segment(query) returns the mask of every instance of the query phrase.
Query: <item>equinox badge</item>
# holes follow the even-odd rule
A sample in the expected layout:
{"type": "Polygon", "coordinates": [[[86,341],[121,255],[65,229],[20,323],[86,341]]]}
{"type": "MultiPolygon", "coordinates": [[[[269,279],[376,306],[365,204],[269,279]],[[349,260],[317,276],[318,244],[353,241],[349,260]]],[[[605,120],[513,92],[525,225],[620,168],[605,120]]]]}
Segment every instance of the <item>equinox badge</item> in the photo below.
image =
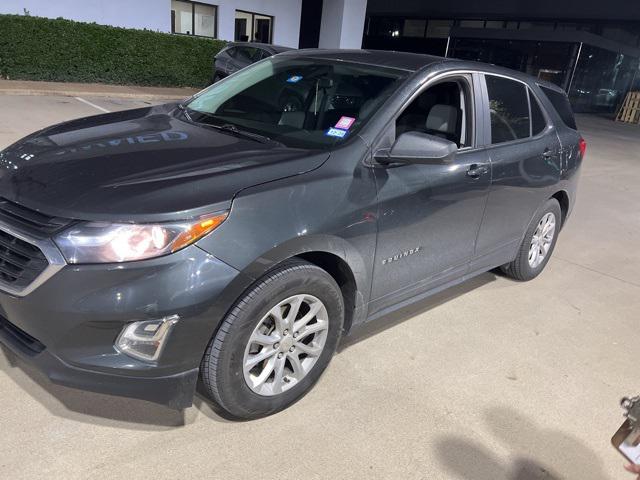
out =
{"type": "Polygon", "coordinates": [[[382,260],[382,265],[385,265],[399,260],[405,257],[416,254],[417,253],[423,248],[419,246],[412,249],[406,250],[392,257],[388,257],[388,258],[382,260]]]}

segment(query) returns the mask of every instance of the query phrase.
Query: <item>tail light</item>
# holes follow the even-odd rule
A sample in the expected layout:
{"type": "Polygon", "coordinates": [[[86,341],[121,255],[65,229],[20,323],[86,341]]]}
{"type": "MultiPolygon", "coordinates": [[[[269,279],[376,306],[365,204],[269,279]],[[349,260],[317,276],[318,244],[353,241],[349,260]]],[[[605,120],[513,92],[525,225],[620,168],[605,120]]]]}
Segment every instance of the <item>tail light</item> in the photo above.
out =
{"type": "Polygon", "coordinates": [[[586,151],[587,145],[586,141],[582,138],[580,138],[579,143],[580,158],[584,158],[586,151]]]}

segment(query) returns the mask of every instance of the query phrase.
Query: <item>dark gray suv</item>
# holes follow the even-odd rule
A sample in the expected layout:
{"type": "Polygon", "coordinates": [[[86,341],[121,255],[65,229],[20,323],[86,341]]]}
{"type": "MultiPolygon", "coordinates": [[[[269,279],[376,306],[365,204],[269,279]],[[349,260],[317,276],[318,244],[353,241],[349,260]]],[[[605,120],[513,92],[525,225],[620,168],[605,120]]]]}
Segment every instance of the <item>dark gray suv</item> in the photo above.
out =
{"type": "Polygon", "coordinates": [[[557,87],[519,73],[487,65],[406,53],[308,50],[287,52],[261,61],[212,86],[185,102],[76,119],[37,132],[0,152],[0,340],[21,357],[34,363],[56,383],[163,403],[179,409],[191,405],[198,378],[211,399],[232,417],[252,418],[276,412],[292,404],[310,389],[328,364],[343,332],[497,266],[513,279],[528,280],[538,275],[549,261],[558,235],[575,202],[578,171],[586,150],[564,93],[557,87]]]}

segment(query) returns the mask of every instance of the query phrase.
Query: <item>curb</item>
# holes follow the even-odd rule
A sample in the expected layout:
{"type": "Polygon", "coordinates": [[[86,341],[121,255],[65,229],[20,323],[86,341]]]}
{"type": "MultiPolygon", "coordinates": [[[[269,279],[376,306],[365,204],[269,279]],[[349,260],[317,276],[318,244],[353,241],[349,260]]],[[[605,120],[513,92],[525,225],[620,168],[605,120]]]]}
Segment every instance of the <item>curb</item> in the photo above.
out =
{"type": "Polygon", "coordinates": [[[67,90],[63,91],[42,89],[0,89],[0,95],[33,96],[48,96],[87,97],[109,97],[124,98],[144,100],[180,100],[192,96],[186,91],[184,96],[178,95],[160,94],[119,92],[91,91],[73,91],[67,90]]]}

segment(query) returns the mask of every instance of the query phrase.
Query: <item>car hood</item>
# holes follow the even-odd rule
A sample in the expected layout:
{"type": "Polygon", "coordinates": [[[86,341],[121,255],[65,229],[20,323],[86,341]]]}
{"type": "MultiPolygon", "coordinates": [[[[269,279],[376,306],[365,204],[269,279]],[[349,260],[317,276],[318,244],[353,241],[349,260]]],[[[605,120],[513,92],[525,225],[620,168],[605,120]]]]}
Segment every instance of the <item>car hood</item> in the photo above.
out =
{"type": "Polygon", "coordinates": [[[88,117],[53,126],[30,135],[0,152],[0,196],[29,208],[54,216],[88,220],[131,221],[157,221],[184,218],[228,208],[234,195],[244,188],[309,171],[318,167],[329,157],[329,153],[282,147],[277,144],[257,142],[186,121],[175,111],[176,103],[88,117]]]}

